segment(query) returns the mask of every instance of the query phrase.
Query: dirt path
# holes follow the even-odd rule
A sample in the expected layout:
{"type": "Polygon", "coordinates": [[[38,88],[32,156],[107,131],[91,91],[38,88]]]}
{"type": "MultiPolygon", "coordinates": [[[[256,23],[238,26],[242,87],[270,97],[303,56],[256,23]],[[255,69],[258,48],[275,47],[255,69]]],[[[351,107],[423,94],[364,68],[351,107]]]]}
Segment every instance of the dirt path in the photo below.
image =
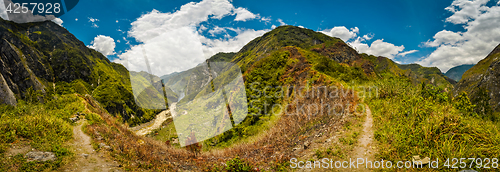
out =
{"type": "Polygon", "coordinates": [[[132,129],[131,129],[136,135],[143,136],[151,132],[152,131],[161,127],[162,123],[168,119],[173,118],[171,117],[176,115],[175,114],[176,103],[173,103],[170,108],[172,110],[167,110],[163,111],[156,116],[154,120],[154,122],[146,124],[146,126],[143,126],[135,127],[132,129]],[[171,113],[171,114],[169,117],[168,114],[171,113]]]}
{"type": "MultiPolygon", "coordinates": [[[[374,161],[374,154],[375,148],[374,150],[375,145],[373,143],[374,130],[373,129],[373,119],[371,111],[368,105],[366,105],[366,115],[365,120],[363,126],[363,130],[360,136],[358,141],[358,145],[352,150],[354,150],[353,154],[353,158],[362,158],[369,161],[374,161]]],[[[371,171],[368,169],[362,168],[358,170],[361,171],[371,171]]]]}
{"type": "Polygon", "coordinates": [[[102,152],[96,152],[93,148],[91,144],[91,138],[82,131],[82,127],[86,122],[86,120],[81,120],[77,122],[78,125],[73,127],[73,134],[74,140],[73,147],[75,154],[75,161],[70,163],[65,167],[63,171],[93,172],[96,171],[121,171],[117,162],[111,160],[107,155],[102,152]]]}

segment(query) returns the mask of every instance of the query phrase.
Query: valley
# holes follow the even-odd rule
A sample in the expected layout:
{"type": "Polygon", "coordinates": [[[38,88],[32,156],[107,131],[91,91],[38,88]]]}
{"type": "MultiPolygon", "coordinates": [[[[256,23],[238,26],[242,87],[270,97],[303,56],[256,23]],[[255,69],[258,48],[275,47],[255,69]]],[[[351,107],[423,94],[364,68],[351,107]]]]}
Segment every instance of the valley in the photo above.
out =
{"type": "MultiPolygon", "coordinates": [[[[367,160],[410,161],[413,156],[437,158],[458,157],[500,157],[500,147],[498,78],[500,45],[480,62],[464,72],[459,81],[444,74],[437,67],[426,67],[416,64],[399,64],[389,58],[360,53],[342,40],[317,31],[289,25],[279,26],[246,44],[238,52],[217,54],[191,69],[162,76],[155,76],[146,72],[130,71],[121,64],[111,62],[102,54],[86,46],[64,28],[50,21],[35,23],[18,24],[0,19],[0,66],[0,154],[0,171],[259,171],[328,171],[340,169],[307,169],[294,167],[292,159],[306,163],[318,162],[325,158],[335,161],[344,161],[350,158],[362,158],[367,160]],[[30,161],[25,155],[31,151],[50,152],[57,158],[46,161],[30,161]]],[[[350,169],[361,171],[378,171],[374,169],[350,169]]],[[[441,165],[439,171],[448,170],[441,165]]]]}

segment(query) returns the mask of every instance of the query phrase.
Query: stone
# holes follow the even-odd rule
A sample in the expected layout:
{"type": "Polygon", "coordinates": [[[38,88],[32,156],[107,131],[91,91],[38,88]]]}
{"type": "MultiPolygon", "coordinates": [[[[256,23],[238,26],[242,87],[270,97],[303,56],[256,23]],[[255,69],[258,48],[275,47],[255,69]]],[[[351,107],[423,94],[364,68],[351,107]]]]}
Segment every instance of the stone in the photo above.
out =
{"type": "Polygon", "coordinates": [[[71,122],[76,122],[80,119],[77,117],[72,117],[74,118],[69,118],[69,120],[73,121],[71,122]]]}
{"type": "Polygon", "coordinates": [[[50,161],[48,160],[55,161],[57,159],[54,153],[52,152],[51,152],[33,151],[32,152],[28,152],[24,157],[26,158],[28,162],[33,161],[50,161]]]}
{"type": "Polygon", "coordinates": [[[99,148],[105,148],[103,149],[111,150],[111,147],[107,145],[104,143],[100,143],[99,146],[99,148]]]}
{"type": "Polygon", "coordinates": [[[304,149],[306,149],[310,146],[311,142],[310,141],[306,141],[305,143],[304,141],[304,149]]]}

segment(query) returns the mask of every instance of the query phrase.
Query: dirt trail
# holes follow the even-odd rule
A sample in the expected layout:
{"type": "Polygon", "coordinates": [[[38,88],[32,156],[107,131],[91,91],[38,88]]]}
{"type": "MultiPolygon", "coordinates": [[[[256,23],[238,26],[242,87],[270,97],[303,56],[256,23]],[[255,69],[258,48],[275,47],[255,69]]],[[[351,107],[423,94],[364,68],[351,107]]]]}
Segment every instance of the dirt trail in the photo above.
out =
{"type": "Polygon", "coordinates": [[[170,108],[172,110],[167,110],[163,111],[157,115],[152,123],[147,123],[144,127],[143,125],[136,127],[130,129],[137,135],[142,136],[143,136],[151,132],[152,131],[161,127],[162,123],[168,119],[173,118],[171,117],[176,115],[175,114],[176,103],[173,103],[170,108]],[[169,117],[168,114],[171,113],[171,114],[169,117]]]}
{"type": "MultiPolygon", "coordinates": [[[[354,150],[353,154],[353,158],[362,158],[369,161],[374,161],[374,154],[375,148],[374,150],[375,145],[373,143],[374,130],[373,129],[373,119],[371,111],[368,105],[366,105],[366,115],[365,120],[363,126],[363,130],[358,141],[358,145],[352,150],[354,150]]],[[[363,165],[363,168],[362,168],[357,171],[370,171],[370,169],[365,169],[363,165]]]]}
{"type": "Polygon", "coordinates": [[[83,172],[106,171],[104,172],[111,171],[121,171],[117,162],[111,160],[107,155],[102,152],[96,152],[93,148],[91,144],[91,138],[82,131],[82,127],[86,122],[86,120],[81,120],[77,122],[78,125],[73,127],[74,142],[72,147],[73,147],[75,154],[75,161],[70,163],[65,167],[63,171],[76,171],[83,172]]]}

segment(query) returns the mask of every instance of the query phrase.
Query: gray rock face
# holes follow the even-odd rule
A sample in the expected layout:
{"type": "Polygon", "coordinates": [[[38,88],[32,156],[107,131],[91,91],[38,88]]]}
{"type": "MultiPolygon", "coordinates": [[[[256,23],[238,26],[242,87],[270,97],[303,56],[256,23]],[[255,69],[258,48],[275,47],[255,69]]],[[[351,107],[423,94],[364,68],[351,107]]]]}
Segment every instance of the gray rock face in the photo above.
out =
{"type": "Polygon", "coordinates": [[[26,154],[25,157],[27,160],[28,161],[46,161],[50,160],[53,161],[57,159],[54,153],[50,152],[33,151],[26,154]]]}
{"type": "Polygon", "coordinates": [[[473,99],[478,96],[479,88],[483,88],[487,90],[489,95],[490,99],[489,103],[493,111],[500,111],[500,44],[484,59],[479,62],[473,67],[464,73],[463,77],[459,83],[455,87],[454,92],[454,96],[457,96],[460,92],[464,91],[468,93],[469,98],[473,99]]]}
{"type": "Polygon", "coordinates": [[[18,105],[17,104],[17,99],[16,99],[14,94],[3,77],[4,76],[0,75],[0,103],[6,104],[14,106],[18,105]]]}
{"type": "MultiPolygon", "coordinates": [[[[90,82],[91,70],[93,63],[88,57],[94,56],[94,58],[109,62],[109,60],[101,54],[89,49],[80,41],[65,29],[50,21],[35,23],[18,24],[0,19],[0,104],[16,105],[19,98],[25,98],[27,90],[31,88],[35,91],[39,91],[44,95],[47,89],[45,85],[48,82],[56,82],[61,81],[70,82],[77,79],[81,79],[86,82],[90,82]]],[[[51,83],[50,87],[53,87],[51,83]]]]}

